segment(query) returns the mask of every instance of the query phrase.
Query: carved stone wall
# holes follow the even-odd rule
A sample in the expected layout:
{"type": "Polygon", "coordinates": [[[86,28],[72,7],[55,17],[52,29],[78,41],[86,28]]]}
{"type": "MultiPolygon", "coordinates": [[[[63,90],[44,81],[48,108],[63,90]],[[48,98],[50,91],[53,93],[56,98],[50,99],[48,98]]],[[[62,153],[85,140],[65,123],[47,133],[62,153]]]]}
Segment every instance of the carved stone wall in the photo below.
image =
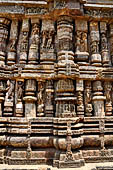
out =
{"type": "Polygon", "coordinates": [[[113,72],[113,2],[109,0],[107,1],[101,0],[95,4],[92,0],[74,0],[28,1],[18,1],[18,5],[11,1],[7,2],[3,0],[0,3],[0,163],[5,164],[49,164],[55,167],[62,168],[77,168],[83,166],[87,163],[96,162],[105,162],[113,161],[113,72]]]}

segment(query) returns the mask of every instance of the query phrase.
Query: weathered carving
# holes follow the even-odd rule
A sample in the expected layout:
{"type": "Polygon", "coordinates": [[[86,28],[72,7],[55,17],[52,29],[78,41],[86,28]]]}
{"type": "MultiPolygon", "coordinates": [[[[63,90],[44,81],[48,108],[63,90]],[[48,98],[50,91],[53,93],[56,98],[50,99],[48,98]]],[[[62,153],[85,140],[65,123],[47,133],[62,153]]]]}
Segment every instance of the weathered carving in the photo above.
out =
{"type": "Polygon", "coordinates": [[[28,117],[36,117],[36,100],[37,102],[36,93],[36,80],[32,79],[28,79],[27,81],[26,79],[25,88],[25,97],[23,99],[25,102],[25,116],[28,117]]]}
{"type": "Polygon", "coordinates": [[[108,161],[113,162],[113,130],[112,126],[113,122],[113,70],[112,66],[113,62],[113,22],[111,17],[113,13],[112,9],[113,5],[112,1],[101,2],[89,0],[47,0],[39,1],[25,0],[16,2],[4,0],[0,3],[0,164],[16,164],[20,165],[29,164],[35,165],[44,164],[60,168],[76,168],[78,169],[86,163],[95,163],[108,161]],[[87,16],[86,11],[90,11],[87,16]]]}
{"type": "Polygon", "coordinates": [[[112,115],[112,101],[111,96],[112,86],[111,82],[104,82],[104,94],[106,97],[105,108],[105,112],[106,116],[112,115]]]}
{"type": "Polygon", "coordinates": [[[14,97],[15,85],[15,81],[11,80],[7,80],[6,91],[5,99],[4,106],[5,106],[4,109],[4,115],[8,116],[12,116],[14,111],[13,106],[14,108],[14,97]]]}
{"type": "Polygon", "coordinates": [[[39,36],[40,32],[40,24],[39,20],[32,20],[32,26],[31,39],[29,51],[28,62],[32,64],[38,63],[36,62],[38,59],[39,46],[40,38],[40,34],[39,36]]]}
{"type": "Polygon", "coordinates": [[[101,91],[103,91],[102,82],[100,81],[96,81],[94,82],[93,83],[93,96],[92,100],[93,100],[94,111],[94,115],[100,117],[104,117],[105,114],[104,109],[104,104],[105,96],[103,96],[103,92],[101,91]]]}
{"type": "Polygon", "coordinates": [[[79,20],[75,20],[75,27],[76,31],[75,42],[75,46],[76,52],[75,50],[76,59],[79,63],[80,64],[81,62],[82,66],[84,63],[85,65],[88,60],[89,53],[88,52],[88,47],[87,38],[88,26],[87,21],[79,20]]]}
{"type": "Polygon", "coordinates": [[[29,27],[29,20],[28,19],[24,19],[22,23],[22,30],[21,34],[20,47],[20,63],[26,63],[27,59],[28,45],[28,41],[29,27]]]}
{"type": "Polygon", "coordinates": [[[54,64],[54,63],[56,59],[55,52],[54,54],[54,49],[55,33],[54,25],[53,21],[50,20],[46,21],[48,20],[43,20],[42,25],[42,31],[41,31],[42,33],[41,40],[42,38],[41,43],[41,49],[40,54],[41,52],[40,57],[40,59],[41,63],[48,64],[54,64]]]}
{"type": "Polygon", "coordinates": [[[99,53],[99,47],[100,37],[99,33],[98,22],[90,22],[90,41],[91,55],[91,62],[93,65],[100,66],[101,64],[101,55],[99,53]]]}
{"type": "Polygon", "coordinates": [[[102,62],[104,66],[109,66],[110,64],[110,58],[108,48],[107,33],[107,26],[106,22],[100,22],[100,26],[101,36],[101,48],[102,62]]]}
{"type": "Polygon", "coordinates": [[[43,8],[39,7],[27,7],[25,13],[28,15],[34,14],[32,15],[39,14],[44,14],[48,12],[48,10],[47,9],[42,7],[43,8]]]}
{"type": "Polygon", "coordinates": [[[38,101],[37,106],[37,113],[38,111],[37,116],[44,116],[44,82],[38,82],[38,91],[37,96],[38,100],[36,101],[38,101]]]}
{"type": "Polygon", "coordinates": [[[23,117],[24,116],[23,113],[23,99],[24,85],[24,80],[18,80],[16,83],[15,96],[16,111],[16,116],[23,117]]]}
{"type": "Polygon", "coordinates": [[[85,81],[85,89],[84,94],[85,108],[85,115],[87,116],[91,116],[92,114],[92,109],[93,111],[92,104],[92,99],[91,86],[91,82],[89,81],[85,81]]]}
{"type": "Polygon", "coordinates": [[[84,109],[83,96],[84,85],[83,84],[83,80],[77,80],[76,83],[77,99],[77,115],[79,116],[83,116],[84,114],[84,109]]]}
{"type": "Polygon", "coordinates": [[[14,97],[14,81],[8,80],[7,82],[6,95],[5,99],[6,103],[8,101],[13,101],[14,97]]]}

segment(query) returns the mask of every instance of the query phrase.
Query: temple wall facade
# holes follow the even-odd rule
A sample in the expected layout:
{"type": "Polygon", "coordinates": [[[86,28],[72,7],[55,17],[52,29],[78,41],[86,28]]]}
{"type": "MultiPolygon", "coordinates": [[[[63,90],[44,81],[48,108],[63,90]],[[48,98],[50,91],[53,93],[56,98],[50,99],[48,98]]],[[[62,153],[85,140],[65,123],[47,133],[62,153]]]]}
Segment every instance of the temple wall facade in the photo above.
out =
{"type": "Polygon", "coordinates": [[[2,0],[0,3],[0,164],[35,164],[33,165],[45,164],[60,168],[76,168],[84,166],[86,163],[107,162],[113,161],[113,2],[110,0],[100,0],[99,2],[95,0],[65,0],[29,1],[11,1],[2,0]]]}

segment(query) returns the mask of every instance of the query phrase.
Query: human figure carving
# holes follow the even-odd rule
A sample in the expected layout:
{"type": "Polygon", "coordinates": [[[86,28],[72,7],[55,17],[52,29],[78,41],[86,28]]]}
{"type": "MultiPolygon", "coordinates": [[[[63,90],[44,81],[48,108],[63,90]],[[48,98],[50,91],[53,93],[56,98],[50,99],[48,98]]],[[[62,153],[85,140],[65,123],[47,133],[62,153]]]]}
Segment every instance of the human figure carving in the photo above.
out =
{"type": "Polygon", "coordinates": [[[17,95],[18,99],[22,99],[23,93],[23,85],[24,83],[20,81],[18,83],[18,88],[17,95]]]}
{"type": "Polygon", "coordinates": [[[6,94],[5,101],[10,101],[8,100],[13,101],[14,93],[14,81],[9,80],[7,81],[7,85],[6,92],[7,90],[6,94]]]}
{"type": "Polygon", "coordinates": [[[31,40],[31,44],[33,44],[38,45],[39,43],[39,28],[38,24],[34,24],[33,26],[31,40]]]}

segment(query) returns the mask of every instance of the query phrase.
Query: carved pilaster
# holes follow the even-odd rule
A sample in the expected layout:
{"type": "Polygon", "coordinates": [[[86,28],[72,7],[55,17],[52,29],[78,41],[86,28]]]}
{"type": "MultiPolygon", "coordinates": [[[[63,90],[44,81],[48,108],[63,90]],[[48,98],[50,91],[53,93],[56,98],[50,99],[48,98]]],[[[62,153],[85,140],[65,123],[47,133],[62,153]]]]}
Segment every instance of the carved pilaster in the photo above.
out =
{"type": "Polygon", "coordinates": [[[92,116],[92,109],[93,111],[92,104],[92,95],[91,91],[92,93],[91,89],[92,91],[91,81],[85,81],[85,88],[84,95],[85,109],[85,115],[89,117],[92,116]]]}
{"type": "Polygon", "coordinates": [[[109,28],[110,26],[110,34],[109,32],[110,37],[109,40],[110,40],[109,44],[110,42],[110,51],[112,66],[113,64],[113,24],[110,24],[109,28]]]}
{"type": "Polygon", "coordinates": [[[6,42],[8,38],[8,27],[9,29],[10,20],[9,20],[5,18],[0,18],[0,65],[4,65],[6,60],[6,42]]]}
{"type": "Polygon", "coordinates": [[[88,30],[88,26],[87,21],[81,20],[75,20],[75,27],[76,31],[75,42],[75,55],[77,63],[79,63],[81,65],[85,65],[87,64],[89,55],[88,50],[87,35],[88,30]]]}
{"type": "Polygon", "coordinates": [[[99,53],[99,43],[100,41],[99,28],[98,22],[96,22],[92,21],[91,23],[90,21],[90,50],[91,56],[90,60],[92,64],[92,65],[99,66],[100,66],[102,61],[101,60],[101,55],[99,53]]]}
{"type": "Polygon", "coordinates": [[[14,101],[15,87],[15,81],[13,80],[7,80],[6,91],[5,99],[4,106],[4,114],[3,112],[4,116],[13,116],[14,110],[14,101]]]}
{"type": "Polygon", "coordinates": [[[25,97],[23,99],[25,102],[25,117],[36,117],[36,103],[37,99],[36,96],[36,80],[30,79],[28,80],[26,80],[25,87],[25,97]]]}
{"type": "Polygon", "coordinates": [[[54,64],[54,63],[56,60],[56,56],[54,52],[54,48],[55,34],[54,22],[51,20],[42,20],[42,24],[41,35],[42,36],[41,41],[40,57],[40,64],[50,64],[48,65],[54,64]]]}
{"type": "Polygon", "coordinates": [[[104,100],[107,98],[103,95],[103,91],[102,82],[100,81],[94,81],[93,84],[93,99],[92,97],[93,102],[94,112],[94,116],[99,117],[104,117],[105,116],[104,105],[104,100]]]}
{"type": "Polygon", "coordinates": [[[45,100],[44,101],[45,95],[45,83],[42,81],[38,81],[37,84],[38,82],[38,87],[37,100],[37,115],[38,117],[43,116],[44,116],[45,106],[44,104],[45,100]]]}
{"type": "Polygon", "coordinates": [[[31,19],[32,28],[30,42],[29,54],[28,59],[28,63],[31,64],[36,64],[38,62],[39,58],[39,51],[40,37],[40,21],[37,19],[31,19]]]}
{"type": "Polygon", "coordinates": [[[76,84],[77,98],[77,116],[84,116],[84,107],[83,96],[84,86],[83,82],[84,84],[83,80],[76,80],[76,84]]]}
{"type": "Polygon", "coordinates": [[[112,92],[112,86],[111,82],[104,82],[104,95],[106,96],[105,105],[105,115],[107,116],[111,116],[112,114],[112,100],[111,96],[112,92]]]}
{"type": "Polygon", "coordinates": [[[10,34],[9,44],[8,47],[7,62],[8,65],[12,65],[15,64],[16,60],[16,51],[17,47],[18,33],[18,20],[14,19],[16,20],[12,20],[10,34]]]}
{"type": "Polygon", "coordinates": [[[54,111],[54,84],[53,80],[47,80],[46,83],[45,98],[46,98],[45,103],[45,112],[46,116],[51,117],[53,117],[54,111]]]}
{"type": "Polygon", "coordinates": [[[105,22],[100,22],[100,26],[101,38],[101,49],[102,63],[104,66],[109,66],[110,62],[110,58],[108,49],[107,34],[107,23],[105,22]]]}
{"type": "Polygon", "coordinates": [[[24,86],[24,80],[20,79],[21,80],[17,80],[16,82],[15,97],[15,106],[16,104],[15,108],[15,112],[17,117],[23,117],[24,116],[23,113],[24,115],[23,110],[24,112],[23,100],[24,86]]]}
{"type": "Polygon", "coordinates": [[[28,43],[29,29],[29,20],[27,19],[23,19],[22,24],[21,36],[20,43],[20,62],[19,60],[20,64],[25,64],[27,62],[28,50],[28,43]]]}
{"type": "Polygon", "coordinates": [[[1,80],[0,83],[0,117],[2,117],[3,113],[3,106],[2,108],[3,104],[5,98],[5,94],[4,94],[6,87],[6,82],[3,80],[1,80]]]}
{"type": "Polygon", "coordinates": [[[73,24],[72,20],[73,21],[70,17],[66,16],[62,16],[61,18],[60,16],[57,22],[57,31],[58,47],[58,57],[57,72],[59,75],[76,76],[78,76],[79,72],[78,67],[78,65],[74,63],[74,59],[73,46],[72,39],[73,41],[73,24]]]}

